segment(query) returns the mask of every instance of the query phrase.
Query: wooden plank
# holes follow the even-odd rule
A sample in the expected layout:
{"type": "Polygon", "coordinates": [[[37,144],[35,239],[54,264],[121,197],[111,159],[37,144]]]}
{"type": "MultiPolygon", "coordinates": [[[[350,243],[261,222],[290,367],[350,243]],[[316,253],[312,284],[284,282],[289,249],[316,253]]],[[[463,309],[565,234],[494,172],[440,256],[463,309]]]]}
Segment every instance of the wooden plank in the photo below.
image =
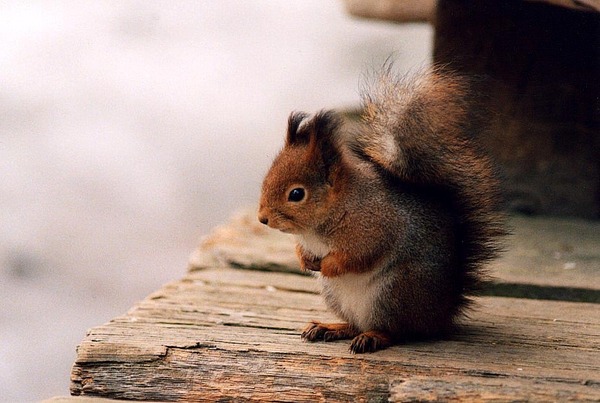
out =
{"type": "Polygon", "coordinates": [[[513,229],[513,234],[506,239],[506,251],[498,261],[491,265],[492,275],[501,281],[507,282],[554,286],[561,286],[585,288],[600,290],[600,221],[590,221],[586,220],[545,217],[533,217],[513,216],[509,222],[509,227],[513,229]]]}
{"type": "MultiPolygon", "coordinates": [[[[257,224],[253,212],[245,212],[214,232],[192,256],[189,273],[182,280],[170,283],[141,302],[126,314],[91,330],[78,348],[77,360],[73,366],[71,391],[74,395],[139,400],[277,400],[281,401],[350,400],[432,401],[447,400],[548,400],[597,401],[600,397],[600,312],[595,304],[484,297],[478,299],[478,307],[461,332],[443,341],[405,344],[372,354],[354,356],[348,352],[348,342],[304,343],[299,339],[300,329],[311,319],[330,321],[336,320],[323,304],[315,278],[299,273],[294,253],[293,239],[257,224]]],[[[598,224],[584,221],[522,218],[516,217],[510,220],[515,233],[508,246],[509,254],[493,269],[508,281],[533,283],[541,286],[557,284],[553,276],[572,285],[598,288],[598,224]]]]}
{"type": "Polygon", "coordinates": [[[345,6],[348,13],[356,17],[387,20],[397,22],[421,22],[432,21],[435,13],[436,0],[344,0],[345,6]]]}
{"type": "Polygon", "coordinates": [[[404,379],[393,381],[390,388],[390,401],[414,401],[425,402],[458,401],[478,402],[483,401],[505,402],[526,401],[547,401],[586,400],[585,393],[573,395],[572,390],[564,390],[559,387],[548,390],[545,386],[530,380],[514,380],[510,378],[476,378],[447,376],[440,378],[424,377],[420,376],[409,379],[404,379]]]}
{"type": "Polygon", "coordinates": [[[101,403],[114,402],[114,399],[109,399],[96,397],[78,396],[57,396],[42,401],[42,403],[101,403]]]}
{"type": "Polygon", "coordinates": [[[478,300],[479,306],[463,331],[446,340],[402,345],[372,354],[354,356],[348,352],[348,342],[308,343],[300,341],[299,330],[310,319],[333,320],[318,294],[314,279],[291,273],[256,272],[223,267],[194,270],[182,280],[167,285],[140,303],[126,314],[90,331],[79,347],[71,378],[73,394],[124,399],[153,400],[192,400],[245,399],[286,401],[411,399],[426,400],[434,386],[444,397],[475,398],[499,397],[509,399],[543,398],[591,401],[600,399],[600,313],[596,304],[557,302],[484,297],[478,300]]]}

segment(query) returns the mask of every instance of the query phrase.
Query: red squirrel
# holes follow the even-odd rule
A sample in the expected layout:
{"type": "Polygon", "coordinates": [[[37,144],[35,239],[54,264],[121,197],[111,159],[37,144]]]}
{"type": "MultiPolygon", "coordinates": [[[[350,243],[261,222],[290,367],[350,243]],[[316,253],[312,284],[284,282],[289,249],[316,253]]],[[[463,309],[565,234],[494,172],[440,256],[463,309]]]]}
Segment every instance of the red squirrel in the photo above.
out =
{"type": "Polygon", "coordinates": [[[301,337],[308,341],[328,341],[351,338],[350,350],[354,353],[373,352],[403,341],[444,336],[453,329],[471,301],[469,296],[480,288],[485,278],[484,264],[496,257],[500,249],[499,240],[505,233],[500,205],[499,184],[490,161],[473,142],[473,133],[480,129],[469,101],[469,86],[460,78],[435,67],[413,78],[399,77],[388,67],[364,95],[361,119],[353,121],[340,112],[324,110],[310,118],[305,113],[292,113],[289,118],[285,145],[274,161],[263,182],[258,218],[264,224],[297,237],[297,256],[303,269],[318,272],[325,302],[344,322],[331,324],[312,321],[303,332],[301,337]]]}

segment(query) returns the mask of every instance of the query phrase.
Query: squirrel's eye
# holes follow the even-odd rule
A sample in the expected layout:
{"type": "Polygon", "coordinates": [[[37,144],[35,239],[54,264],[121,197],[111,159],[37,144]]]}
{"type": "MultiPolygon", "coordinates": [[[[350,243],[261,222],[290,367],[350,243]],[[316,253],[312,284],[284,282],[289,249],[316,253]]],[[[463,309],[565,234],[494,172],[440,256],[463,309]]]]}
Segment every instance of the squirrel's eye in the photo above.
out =
{"type": "Polygon", "coordinates": [[[304,199],[305,195],[305,190],[302,188],[293,188],[289,193],[288,197],[288,201],[294,202],[298,202],[304,199]]]}

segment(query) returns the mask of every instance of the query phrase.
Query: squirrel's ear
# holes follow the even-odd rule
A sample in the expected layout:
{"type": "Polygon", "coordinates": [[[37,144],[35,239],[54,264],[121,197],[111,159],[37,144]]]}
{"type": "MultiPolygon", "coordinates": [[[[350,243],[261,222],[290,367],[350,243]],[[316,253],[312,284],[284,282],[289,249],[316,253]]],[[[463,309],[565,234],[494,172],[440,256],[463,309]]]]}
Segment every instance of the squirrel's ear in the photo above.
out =
{"type": "Polygon", "coordinates": [[[340,125],[340,119],[334,111],[319,112],[306,126],[306,129],[309,133],[309,157],[318,157],[327,165],[333,164],[337,159],[339,152],[336,144],[337,132],[340,125]]]}
{"type": "Polygon", "coordinates": [[[303,133],[298,133],[298,129],[303,120],[307,117],[307,114],[300,112],[292,112],[288,119],[288,126],[286,140],[286,144],[289,145],[295,144],[301,142],[308,142],[308,137],[303,133]]]}
{"type": "Polygon", "coordinates": [[[308,147],[307,158],[321,158],[323,162],[335,161],[338,153],[336,142],[336,134],[341,121],[337,113],[333,111],[323,111],[318,113],[309,121],[303,124],[308,115],[301,112],[295,112],[291,113],[288,119],[288,127],[286,139],[286,145],[302,145],[308,147]]]}

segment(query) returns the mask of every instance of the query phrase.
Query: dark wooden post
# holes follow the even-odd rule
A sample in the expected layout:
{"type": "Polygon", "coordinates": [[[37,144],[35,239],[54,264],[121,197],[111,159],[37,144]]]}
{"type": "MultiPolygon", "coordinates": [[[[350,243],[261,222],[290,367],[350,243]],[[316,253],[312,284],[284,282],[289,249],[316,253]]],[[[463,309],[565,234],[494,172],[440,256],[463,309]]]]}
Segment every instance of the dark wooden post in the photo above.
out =
{"type": "Polygon", "coordinates": [[[400,21],[431,21],[435,28],[433,61],[466,75],[477,77],[478,86],[492,113],[490,117],[491,130],[480,138],[483,145],[497,161],[504,174],[508,208],[525,213],[575,216],[600,219],[600,0],[545,0],[533,1],[511,0],[438,0],[437,5],[429,1],[422,3],[417,0],[368,0],[368,5],[356,6],[354,0],[345,0],[349,12],[362,17],[400,21]]]}
{"type": "Polygon", "coordinates": [[[529,213],[569,215],[597,218],[600,212],[600,14],[564,8],[537,2],[481,0],[472,1],[456,0],[439,0],[437,8],[435,27],[434,61],[464,73],[488,77],[481,86],[494,112],[491,133],[480,139],[504,168],[507,194],[511,208],[529,213]]]}

